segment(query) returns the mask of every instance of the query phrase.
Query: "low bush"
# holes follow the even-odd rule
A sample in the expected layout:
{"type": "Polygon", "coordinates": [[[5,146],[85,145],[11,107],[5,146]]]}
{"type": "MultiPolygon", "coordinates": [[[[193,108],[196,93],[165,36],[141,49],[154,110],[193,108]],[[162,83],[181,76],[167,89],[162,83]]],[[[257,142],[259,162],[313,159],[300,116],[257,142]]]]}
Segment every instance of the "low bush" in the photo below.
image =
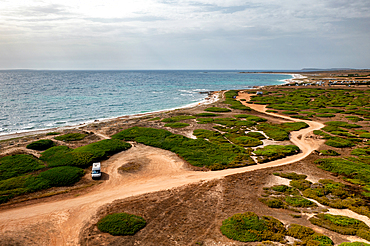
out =
{"type": "Polygon", "coordinates": [[[212,170],[223,169],[233,167],[237,167],[254,164],[253,160],[249,156],[247,150],[239,146],[228,143],[222,144],[218,144],[207,141],[203,139],[191,139],[162,129],[158,129],[138,127],[132,127],[112,136],[113,139],[129,140],[164,149],[169,150],[177,154],[194,166],[207,167],[212,170]]]}
{"type": "Polygon", "coordinates": [[[188,126],[191,124],[179,122],[175,122],[173,123],[168,123],[164,125],[165,127],[178,128],[183,128],[188,126]]]}
{"type": "Polygon", "coordinates": [[[269,145],[262,148],[257,148],[254,152],[255,155],[259,156],[263,156],[264,157],[258,161],[261,163],[278,159],[283,158],[287,156],[292,155],[299,153],[300,150],[298,146],[293,145],[284,145],[286,146],[280,145],[269,145]]]}
{"type": "Polygon", "coordinates": [[[298,180],[294,180],[290,181],[290,184],[291,186],[296,188],[302,191],[304,191],[306,189],[310,188],[312,184],[313,183],[309,181],[304,179],[300,179],[298,180]]]}
{"type": "Polygon", "coordinates": [[[265,240],[280,241],[284,241],[284,235],[286,231],[283,224],[279,221],[271,217],[267,217],[259,218],[255,213],[251,212],[247,212],[243,214],[236,214],[227,219],[222,222],[221,230],[222,234],[231,239],[243,242],[255,242],[265,240]]]}
{"type": "Polygon", "coordinates": [[[321,150],[320,153],[325,156],[338,156],[341,155],[337,152],[333,150],[329,150],[331,149],[327,150],[321,150]]]}
{"type": "Polygon", "coordinates": [[[328,118],[335,117],[335,114],[316,114],[315,116],[317,117],[328,118]]]}
{"type": "Polygon", "coordinates": [[[337,137],[333,137],[333,138],[326,141],[325,142],[326,145],[337,148],[346,148],[355,146],[355,145],[352,141],[342,138],[337,137]]]}
{"type": "Polygon", "coordinates": [[[351,151],[351,155],[362,156],[369,156],[370,154],[370,148],[357,148],[351,151]]]}
{"type": "Polygon", "coordinates": [[[365,243],[361,242],[345,242],[338,245],[341,246],[370,246],[370,244],[365,243]]]}
{"type": "Polygon", "coordinates": [[[234,144],[236,144],[245,147],[253,147],[258,146],[263,144],[263,142],[258,139],[252,137],[244,136],[239,136],[241,137],[229,138],[234,144]]]}
{"type": "Polygon", "coordinates": [[[106,139],[77,148],[72,151],[75,153],[90,153],[93,155],[93,159],[96,161],[98,160],[105,159],[109,156],[114,154],[128,149],[131,148],[131,144],[121,141],[117,139],[106,139]]]}
{"type": "Polygon", "coordinates": [[[363,238],[368,236],[370,232],[369,230],[370,228],[363,222],[359,220],[345,216],[328,214],[319,214],[309,219],[310,222],[314,224],[335,232],[346,235],[356,235],[363,238]]]}
{"type": "Polygon", "coordinates": [[[344,117],[353,122],[363,121],[364,119],[357,116],[346,116],[344,117]]]}
{"type": "Polygon", "coordinates": [[[45,150],[54,146],[54,142],[51,140],[39,140],[34,142],[33,142],[27,145],[26,148],[36,150],[45,150]]]}
{"type": "Polygon", "coordinates": [[[266,138],[262,133],[258,132],[248,132],[246,135],[246,136],[254,138],[261,140],[266,139],[266,138]]]}
{"type": "Polygon", "coordinates": [[[66,166],[62,166],[64,167],[56,167],[40,173],[39,176],[40,177],[48,181],[48,183],[52,186],[69,186],[74,184],[79,181],[84,174],[84,170],[80,168],[76,167],[66,166]]]}
{"type": "Polygon", "coordinates": [[[268,206],[268,207],[273,208],[283,208],[285,207],[283,202],[281,200],[274,198],[270,198],[268,199],[261,199],[259,200],[268,206]]]}
{"type": "Polygon", "coordinates": [[[214,119],[212,118],[198,118],[196,119],[198,124],[204,124],[213,123],[214,119]]]}
{"type": "Polygon", "coordinates": [[[370,133],[364,133],[359,135],[361,136],[359,137],[364,138],[370,138],[370,133]]]}
{"type": "Polygon", "coordinates": [[[310,207],[318,206],[315,203],[300,196],[287,196],[285,200],[286,201],[288,205],[295,207],[303,207],[301,208],[310,207]]]}
{"type": "Polygon", "coordinates": [[[333,241],[328,237],[324,235],[317,233],[313,230],[310,228],[295,224],[291,224],[288,229],[287,234],[287,235],[301,240],[304,246],[305,245],[312,245],[325,246],[334,245],[333,241]]]}
{"type": "Polygon", "coordinates": [[[231,110],[226,108],[212,107],[205,109],[205,111],[214,112],[231,112],[231,110]]]}
{"type": "Polygon", "coordinates": [[[307,175],[294,173],[295,172],[290,172],[292,173],[273,173],[273,175],[282,177],[283,178],[291,179],[293,180],[297,180],[306,179],[307,177],[307,175]]]}
{"type": "Polygon", "coordinates": [[[45,189],[50,188],[50,185],[47,180],[37,177],[30,175],[23,175],[25,176],[21,176],[15,177],[0,181],[0,204],[3,203],[7,202],[14,197],[25,194],[45,189]]]}
{"type": "Polygon", "coordinates": [[[344,112],[344,110],[332,108],[322,108],[314,110],[315,112],[320,113],[340,113],[344,112]]]}
{"type": "Polygon", "coordinates": [[[201,113],[194,115],[197,117],[213,117],[220,116],[218,114],[210,113],[201,113]]]}
{"type": "Polygon", "coordinates": [[[50,132],[46,134],[47,136],[54,135],[58,135],[61,133],[59,132],[50,132]]]}
{"type": "Polygon", "coordinates": [[[325,125],[330,126],[341,127],[350,129],[353,128],[361,128],[361,126],[359,125],[354,124],[350,124],[346,122],[340,121],[329,121],[331,122],[326,122],[325,125]]]}
{"type": "Polygon", "coordinates": [[[78,133],[67,133],[69,134],[65,134],[60,136],[54,137],[54,139],[62,141],[76,141],[84,139],[87,135],[86,134],[78,133]]]}
{"type": "Polygon", "coordinates": [[[100,231],[108,233],[114,236],[118,236],[133,235],[140,230],[146,226],[146,222],[145,219],[139,216],[126,213],[115,213],[106,216],[100,220],[98,221],[97,226],[100,231]]]}
{"type": "Polygon", "coordinates": [[[295,115],[299,114],[295,111],[291,111],[287,110],[289,111],[284,111],[280,112],[283,114],[290,115],[295,115]]]}
{"type": "Polygon", "coordinates": [[[258,125],[257,124],[257,129],[264,132],[265,134],[271,138],[272,138],[277,141],[289,140],[289,133],[292,131],[297,131],[301,129],[309,127],[307,126],[309,125],[303,122],[295,122],[293,123],[274,124],[262,123],[258,125]]]}
{"type": "Polygon", "coordinates": [[[292,115],[291,118],[303,119],[304,120],[309,120],[309,117],[300,115],[292,115]]]}
{"type": "Polygon", "coordinates": [[[316,135],[322,136],[324,139],[330,139],[334,137],[332,136],[331,135],[324,132],[320,130],[315,130],[312,132],[316,135]]]}
{"type": "Polygon", "coordinates": [[[10,178],[15,177],[28,173],[44,168],[45,166],[41,161],[30,155],[20,154],[21,155],[5,156],[7,157],[0,158],[0,180],[5,180],[10,178]]]}
{"type": "Polygon", "coordinates": [[[233,116],[236,118],[243,118],[249,121],[262,122],[266,122],[267,120],[267,119],[252,115],[246,114],[238,114],[233,116]]]}
{"type": "Polygon", "coordinates": [[[155,117],[148,120],[149,121],[156,121],[162,119],[159,117],[155,117]]]}
{"type": "Polygon", "coordinates": [[[161,121],[164,122],[170,122],[168,123],[178,122],[183,120],[194,119],[197,117],[193,116],[185,115],[181,115],[179,116],[175,116],[170,118],[166,118],[161,121]]]}

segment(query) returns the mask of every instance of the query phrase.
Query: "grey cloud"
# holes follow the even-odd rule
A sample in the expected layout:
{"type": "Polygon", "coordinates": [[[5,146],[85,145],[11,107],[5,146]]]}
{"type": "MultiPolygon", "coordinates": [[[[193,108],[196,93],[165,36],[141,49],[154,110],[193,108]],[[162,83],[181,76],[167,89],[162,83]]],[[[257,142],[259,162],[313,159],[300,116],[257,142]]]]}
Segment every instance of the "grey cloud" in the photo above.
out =
{"type": "Polygon", "coordinates": [[[94,22],[103,23],[115,23],[132,22],[136,21],[145,22],[150,22],[157,21],[166,20],[166,18],[154,16],[138,16],[140,17],[124,18],[83,18],[86,20],[94,22]]]}

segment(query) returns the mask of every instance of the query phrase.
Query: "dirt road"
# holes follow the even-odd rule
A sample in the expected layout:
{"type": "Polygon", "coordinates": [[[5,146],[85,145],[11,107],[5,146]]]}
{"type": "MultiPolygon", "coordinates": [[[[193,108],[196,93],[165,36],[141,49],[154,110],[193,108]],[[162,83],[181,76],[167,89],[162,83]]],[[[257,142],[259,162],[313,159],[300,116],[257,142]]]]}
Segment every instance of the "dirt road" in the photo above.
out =
{"type": "MultiPolygon", "coordinates": [[[[207,172],[199,172],[188,170],[184,161],[171,152],[138,144],[127,151],[119,153],[102,163],[102,169],[107,180],[100,185],[96,186],[92,192],[70,199],[53,202],[48,202],[0,211],[0,230],[3,241],[19,240],[13,242],[25,242],[29,245],[78,245],[78,238],[80,230],[83,226],[96,212],[99,207],[115,200],[146,193],[173,188],[192,183],[221,178],[233,174],[292,163],[303,159],[320,146],[322,142],[312,138],[312,131],[324,127],[321,123],[305,121],[310,127],[291,134],[291,141],[303,151],[296,155],[264,164],[257,165],[241,168],[207,172]],[[118,168],[127,163],[133,163],[137,164],[138,169],[122,174],[118,173],[118,168]]],[[[266,109],[261,105],[255,105],[251,104],[250,107],[263,113],[266,109]]],[[[241,98],[249,99],[248,94],[242,94],[241,98]]],[[[292,118],[281,116],[286,119],[297,120],[292,118]]]]}

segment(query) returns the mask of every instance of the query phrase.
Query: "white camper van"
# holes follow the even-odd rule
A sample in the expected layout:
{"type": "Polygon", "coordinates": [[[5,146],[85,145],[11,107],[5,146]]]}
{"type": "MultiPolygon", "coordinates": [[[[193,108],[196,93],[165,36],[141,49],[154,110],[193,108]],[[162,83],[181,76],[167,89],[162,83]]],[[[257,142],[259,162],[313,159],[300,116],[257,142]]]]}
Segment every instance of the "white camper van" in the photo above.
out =
{"type": "Polygon", "coordinates": [[[100,162],[96,162],[98,163],[93,163],[92,170],[92,174],[91,174],[93,179],[99,179],[101,176],[101,167],[100,162]]]}

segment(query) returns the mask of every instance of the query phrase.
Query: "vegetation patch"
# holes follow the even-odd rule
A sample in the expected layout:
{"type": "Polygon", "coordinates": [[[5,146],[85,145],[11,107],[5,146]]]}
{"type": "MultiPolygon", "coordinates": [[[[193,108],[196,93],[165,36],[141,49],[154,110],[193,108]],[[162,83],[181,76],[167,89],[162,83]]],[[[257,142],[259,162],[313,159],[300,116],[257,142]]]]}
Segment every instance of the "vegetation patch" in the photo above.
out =
{"type": "Polygon", "coordinates": [[[251,111],[251,108],[248,107],[244,105],[239,101],[234,98],[239,95],[237,90],[231,90],[224,93],[225,97],[225,99],[223,103],[228,104],[229,104],[230,108],[235,109],[247,111],[251,111]]]}
{"type": "Polygon", "coordinates": [[[183,120],[194,119],[197,117],[193,116],[185,115],[181,115],[179,116],[175,116],[170,118],[166,118],[161,121],[164,122],[170,122],[168,123],[178,122],[183,120]]]}
{"type": "Polygon", "coordinates": [[[246,136],[254,138],[261,140],[266,139],[266,138],[262,133],[258,132],[248,132],[246,135],[246,136]]]}
{"type": "Polygon", "coordinates": [[[315,116],[317,117],[328,118],[335,117],[335,114],[316,114],[315,116]]]}
{"type": "Polygon", "coordinates": [[[353,122],[363,121],[364,119],[357,116],[346,116],[344,117],[353,122]]]}
{"type": "Polygon", "coordinates": [[[304,179],[301,179],[297,180],[292,180],[290,183],[291,186],[296,188],[302,191],[303,191],[311,187],[312,183],[312,182],[309,181],[304,179]]]}
{"type": "Polygon", "coordinates": [[[278,159],[283,158],[287,156],[292,155],[299,153],[300,150],[298,146],[292,145],[284,145],[286,146],[280,145],[269,145],[262,148],[259,148],[254,151],[254,154],[261,157],[257,162],[262,163],[278,159]]]}
{"type": "Polygon", "coordinates": [[[343,138],[337,137],[332,137],[332,138],[326,141],[325,142],[326,145],[337,148],[346,148],[355,146],[355,144],[351,141],[343,138]]]}
{"type": "Polygon", "coordinates": [[[145,219],[139,216],[126,213],[115,213],[106,216],[100,220],[97,224],[97,226],[100,231],[108,233],[114,236],[118,236],[133,235],[140,230],[146,226],[146,222],[145,219]]]}
{"type": "Polygon", "coordinates": [[[59,132],[50,132],[46,134],[47,136],[54,135],[58,135],[61,133],[59,132]]]}
{"type": "Polygon", "coordinates": [[[303,122],[295,122],[293,123],[274,124],[262,123],[258,125],[257,124],[257,129],[264,132],[266,135],[273,139],[277,141],[280,141],[289,140],[289,133],[292,131],[297,131],[301,129],[309,127],[307,126],[309,125],[303,122]]]}
{"type": "Polygon", "coordinates": [[[54,186],[69,186],[79,181],[84,174],[84,170],[77,167],[65,166],[63,167],[56,167],[43,172],[39,174],[39,177],[48,181],[49,185],[54,186]]]}
{"type": "Polygon", "coordinates": [[[60,136],[54,137],[54,139],[62,141],[76,141],[84,139],[87,135],[86,134],[78,133],[67,133],[69,134],[65,134],[60,136]]]}
{"type": "Polygon", "coordinates": [[[325,125],[330,126],[337,127],[341,127],[349,129],[356,128],[361,128],[361,126],[359,125],[354,124],[350,124],[346,122],[340,121],[329,121],[331,122],[326,122],[325,125]]]}
{"type": "Polygon", "coordinates": [[[196,119],[198,124],[204,124],[213,123],[214,119],[212,118],[198,118],[196,119]]]}
{"type": "Polygon", "coordinates": [[[286,173],[279,173],[275,172],[274,174],[273,172],[273,175],[282,177],[283,178],[291,179],[293,180],[297,180],[306,179],[307,177],[307,175],[302,174],[298,174],[294,172],[286,173]]]}
{"type": "Polygon", "coordinates": [[[338,246],[370,246],[370,244],[365,243],[361,242],[350,242],[352,243],[348,242],[343,242],[345,243],[342,243],[338,246]]]}
{"type": "Polygon", "coordinates": [[[315,203],[300,196],[287,196],[285,200],[288,205],[295,207],[303,207],[303,208],[307,207],[311,207],[318,206],[315,203]]]}
{"type": "Polygon", "coordinates": [[[322,227],[335,232],[345,235],[356,235],[367,240],[370,240],[370,228],[363,222],[359,220],[345,216],[338,215],[324,214],[319,214],[309,219],[311,223],[322,227]]]}
{"type": "Polygon", "coordinates": [[[284,225],[279,221],[271,217],[265,217],[261,218],[252,212],[247,212],[243,214],[236,214],[227,219],[222,222],[221,230],[222,234],[231,239],[243,242],[256,242],[264,240],[284,241],[284,236],[286,231],[284,225]]]}
{"type": "Polygon", "coordinates": [[[321,150],[320,153],[325,156],[338,156],[341,155],[337,152],[333,150],[329,150],[331,149],[327,150],[321,150]]]}
{"type": "Polygon", "coordinates": [[[156,121],[162,119],[159,117],[155,117],[148,120],[149,121],[156,121]]]}
{"type": "Polygon", "coordinates": [[[267,119],[260,117],[252,115],[246,114],[238,114],[233,116],[236,118],[243,118],[249,121],[262,122],[266,122],[267,120],[267,119]]]}
{"type": "Polygon", "coordinates": [[[205,111],[214,112],[231,112],[231,110],[226,108],[214,107],[208,107],[210,108],[206,108],[205,111]]]}
{"type": "Polygon", "coordinates": [[[36,150],[45,150],[54,146],[54,142],[51,140],[37,140],[39,141],[31,142],[33,143],[27,145],[26,148],[36,150]]]}
{"type": "Polygon", "coordinates": [[[199,114],[194,115],[197,117],[213,117],[220,116],[218,114],[210,113],[201,113],[199,114]]]}
{"type": "Polygon", "coordinates": [[[370,133],[364,133],[359,135],[361,136],[359,137],[364,138],[370,138],[370,133]]]}
{"type": "Polygon", "coordinates": [[[219,144],[202,139],[191,139],[181,135],[173,134],[170,132],[162,129],[158,129],[138,127],[132,127],[112,136],[113,139],[129,140],[164,149],[169,150],[177,154],[194,166],[205,167],[214,170],[223,169],[233,167],[237,167],[255,164],[249,155],[247,150],[239,146],[228,143],[219,144]]]}
{"type": "Polygon", "coordinates": [[[45,168],[45,165],[40,161],[34,157],[30,155],[21,154],[19,155],[7,156],[0,159],[0,180],[5,180],[10,178],[15,177],[31,172],[44,168],[45,168]]]}
{"type": "Polygon", "coordinates": [[[109,156],[114,154],[128,149],[131,148],[131,144],[121,141],[117,139],[106,139],[77,148],[72,151],[75,153],[89,153],[93,155],[93,161],[97,161],[102,159],[106,159],[109,156]]]}
{"type": "Polygon", "coordinates": [[[172,123],[168,123],[164,125],[165,127],[178,128],[183,128],[188,126],[191,124],[180,122],[174,122],[172,123]]]}
{"type": "Polygon", "coordinates": [[[285,236],[290,236],[299,241],[299,245],[320,245],[324,246],[335,245],[330,238],[316,232],[310,228],[294,224],[290,225],[288,230],[286,230],[284,224],[275,218],[268,216],[259,217],[254,212],[247,212],[242,214],[236,214],[223,221],[221,228],[220,227],[222,234],[231,239],[243,242],[258,242],[268,240],[275,241],[286,245],[285,236]]]}

